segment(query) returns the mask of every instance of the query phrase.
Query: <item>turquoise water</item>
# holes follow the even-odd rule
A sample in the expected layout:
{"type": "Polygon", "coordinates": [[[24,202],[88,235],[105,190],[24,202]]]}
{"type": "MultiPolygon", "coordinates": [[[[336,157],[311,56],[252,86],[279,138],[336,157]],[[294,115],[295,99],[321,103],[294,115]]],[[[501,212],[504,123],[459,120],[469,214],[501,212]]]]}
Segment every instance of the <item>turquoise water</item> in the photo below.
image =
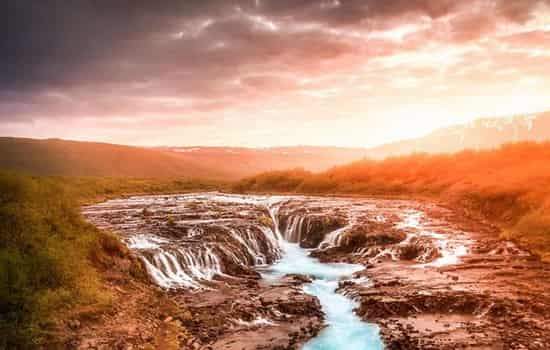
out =
{"type": "Polygon", "coordinates": [[[318,298],[325,313],[327,326],[319,335],[303,346],[303,350],[376,350],[384,348],[379,335],[378,326],[362,322],[352,311],[358,305],[352,300],[335,292],[339,279],[348,278],[354,273],[363,269],[361,265],[341,264],[323,264],[316,259],[308,256],[308,251],[301,248],[296,244],[281,242],[284,253],[283,258],[277,263],[272,266],[264,277],[268,279],[278,278],[291,273],[308,275],[315,279],[304,287],[305,292],[318,298]]]}

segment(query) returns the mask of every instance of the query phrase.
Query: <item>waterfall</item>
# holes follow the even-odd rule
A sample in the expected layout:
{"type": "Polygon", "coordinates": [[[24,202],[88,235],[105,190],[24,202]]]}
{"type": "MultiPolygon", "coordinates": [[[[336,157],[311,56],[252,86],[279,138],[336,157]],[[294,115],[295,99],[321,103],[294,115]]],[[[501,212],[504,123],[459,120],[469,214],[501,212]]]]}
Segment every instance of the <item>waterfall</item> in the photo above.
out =
{"type": "Polygon", "coordinates": [[[342,237],[343,232],[344,233],[354,225],[350,222],[349,224],[339,229],[337,229],[328,234],[325,238],[321,243],[319,247],[322,249],[328,249],[326,248],[336,247],[340,245],[342,237]]]}
{"type": "Polygon", "coordinates": [[[294,243],[299,243],[302,237],[303,231],[304,231],[303,226],[305,220],[307,223],[306,217],[301,215],[297,215],[295,216],[291,216],[288,221],[286,227],[284,234],[284,238],[288,241],[294,243]]]}
{"type": "Polygon", "coordinates": [[[284,238],[283,237],[280,231],[279,225],[278,214],[281,204],[281,203],[274,204],[270,203],[267,206],[268,211],[272,220],[272,221],[274,228],[274,233],[277,240],[281,240],[284,238]]]}
{"type": "MultiPolygon", "coordinates": [[[[99,228],[116,232],[142,261],[152,280],[162,288],[211,289],[231,280],[264,276],[264,282],[291,274],[309,275],[312,281],[303,286],[305,292],[318,297],[326,317],[327,327],[303,348],[308,350],[353,348],[358,349],[383,349],[376,326],[362,322],[353,312],[356,307],[352,294],[340,295],[337,290],[342,279],[367,286],[370,282],[367,277],[353,274],[363,269],[365,264],[385,260],[408,260],[414,268],[439,267],[457,263],[468,251],[469,241],[458,232],[442,231],[418,209],[405,209],[402,202],[384,202],[374,205],[372,200],[342,199],[314,197],[287,197],[239,196],[216,193],[206,193],[172,196],[147,196],[116,200],[84,208],[84,215],[99,228]],[[355,264],[323,262],[339,259],[348,252],[355,264]],[[322,250],[340,246],[344,249],[333,251],[322,250]],[[402,232],[385,233],[386,228],[402,232]],[[310,249],[316,249],[312,255],[310,249]]],[[[272,322],[261,315],[254,319],[234,319],[234,324],[246,326],[274,326],[272,322]]]]}
{"type": "Polygon", "coordinates": [[[145,254],[141,257],[145,265],[147,270],[157,284],[166,288],[174,288],[179,287],[196,288],[200,287],[199,281],[204,280],[210,280],[217,275],[223,276],[222,266],[219,258],[210,247],[197,247],[192,249],[183,249],[166,250],[160,249],[151,255],[145,254]]]}
{"type": "Polygon", "coordinates": [[[311,248],[323,240],[333,245],[338,243],[340,229],[330,233],[327,238],[323,236],[326,214],[318,210],[313,212],[304,205],[295,206],[290,197],[238,196],[214,193],[170,196],[146,196],[115,200],[84,208],[84,214],[99,227],[118,232],[134,252],[140,257],[151,277],[157,284],[165,288],[199,288],[217,276],[224,277],[240,273],[253,267],[271,264],[282,257],[281,242],[286,241],[301,244],[315,233],[318,237],[307,242],[311,248]],[[264,221],[266,210],[271,220],[264,221]]]}
{"type": "Polygon", "coordinates": [[[226,245],[222,242],[216,243],[211,242],[206,245],[193,244],[193,246],[176,248],[178,243],[168,244],[161,246],[142,245],[141,256],[149,273],[155,282],[164,288],[175,288],[179,287],[192,288],[201,288],[201,281],[210,281],[216,276],[227,276],[226,268],[223,263],[229,261],[237,265],[247,267],[270,264],[280,257],[280,249],[274,233],[270,227],[223,227],[226,234],[226,245]]]}
{"type": "Polygon", "coordinates": [[[165,288],[202,288],[205,281],[210,281],[218,276],[223,277],[239,274],[252,267],[272,264],[282,257],[281,243],[285,241],[302,244],[306,241],[310,248],[316,247],[322,240],[325,245],[338,245],[340,235],[347,227],[336,230],[325,237],[322,231],[326,230],[326,217],[332,213],[323,211],[328,207],[313,202],[314,209],[307,208],[308,202],[295,202],[296,197],[272,196],[240,196],[215,193],[209,193],[167,196],[146,196],[115,200],[84,208],[84,214],[98,227],[118,232],[132,250],[140,257],[151,277],[157,284],[165,288]],[[266,212],[272,220],[264,220],[266,212]]]}
{"type": "MultiPolygon", "coordinates": [[[[255,267],[273,264],[283,256],[282,246],[287,242],[296,243],[302,247],[325,249],[341,245],[346,234],[373,206],[368,201],[357,203],[352,201],[332,200],[298,197],[235,196],[216,193],[171,196],[146,196],[115,200],[84,208],[84,215],[100,228],[119,233],[128,246],[140,257],[151,277],[157,284],[165,288],[202,288],[215,278],[236,277],[245,275],[255,267]]],[[[353,254],[376,260],[388,258],[398,260],[400,249],[415,237],[437,242],[433,247],[442,253],[441,257],[431,264],[443,264],[456,261],[467,250],[464,246],[421,226],[422,213],[414,210],[408,210],[396,228],[408,231],[407,239],[394,247],[357,247],[353,254]]],[[[432,250],[426,250],[426,254],[418,257],[418,263],[428,263],[432,250]]],[[[386,219],[378,213],[372,219],[378,223],[386,219]]]]}
{"type": "Polygon", "coordinates": [[[132,250],[140,257],[153,281],[163,288],[205,288],[205,282],[220,277],[228,277],[232,274],[239,274],[256,266],[271,264],[281,257],[280,242],[282,238],[278,225],[278,211],[284,198],[252,196],[233,196],[215,193],[170,196],[146,196],[115,200],[84,208],[84,215],[100,228],[111,230],[118,233],[132,250]],[[274,225],[261,219],[266,207],[274,225]]]}

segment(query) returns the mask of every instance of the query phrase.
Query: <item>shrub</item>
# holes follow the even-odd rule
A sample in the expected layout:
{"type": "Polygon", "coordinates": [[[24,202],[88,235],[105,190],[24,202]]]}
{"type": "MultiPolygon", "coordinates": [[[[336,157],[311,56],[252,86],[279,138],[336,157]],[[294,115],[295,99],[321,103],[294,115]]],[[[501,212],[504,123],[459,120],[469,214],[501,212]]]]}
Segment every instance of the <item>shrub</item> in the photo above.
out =
{"type": "Polygon", "coordinates": [[[273,227],[273,220],[269,217],[265,215],[261,215],[258,219],[258,220],[260,223],[261,224],[268,227],[273,227]]]}
{"type": "Polygon", "coordinates": [[[78,206],[61,185],[51,179],[22,177],[17,175],[0,175],[0,230],[2,237],[0,244],[0,324],[3,334],[9,335],[0,347],[27,347],[38,342],[53,311],[73,304],[77,300],[85,302],[97,302],[104,299],[97,287],[99,285],[96,272],[88,262],[89,252],[98,236],[95,230],[81,219],[78,206]]]}

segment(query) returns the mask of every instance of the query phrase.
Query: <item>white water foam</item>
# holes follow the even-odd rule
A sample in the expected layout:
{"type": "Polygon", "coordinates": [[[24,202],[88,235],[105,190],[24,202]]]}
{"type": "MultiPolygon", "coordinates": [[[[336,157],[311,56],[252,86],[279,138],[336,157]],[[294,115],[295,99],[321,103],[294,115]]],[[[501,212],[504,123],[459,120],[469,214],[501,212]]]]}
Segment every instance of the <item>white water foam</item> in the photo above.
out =
{"type": "Polygon", "coordinates": [[[251,321],[245,321],[241,319],[236,319],[234,322],[238,325],[246,327],[270,326],[278,325],[276,323],[268,319],[260,317],[257,318],[251,321]]]}
{"type": "Polygon", "coordinates": [[[408,244],[413,237],[428,237],[434,240],[442,256],[429,263],[422,263],[414,266],[419,268],[432,267],[441,267],[458,264],[460,262],[460,258],[468,254],[469,250],[468,246],[469,240],[463,240],[451,239],[446,235],[427,229],[422,222],[424,215],[421,211],[408,211],[401,222],[396,225],[396,228],[403,229],[412,229],[412,232],[409,232],[405,240],[399,243],[402,245],[408,244]]]}
{"type": "Polygon", "coordinates": [[[144,234],[140,234],[129,238],[127,244],[130,249],[155,249],[159,248],[161,244],[169,243],[166,239],[153,235],[144,234]]]}

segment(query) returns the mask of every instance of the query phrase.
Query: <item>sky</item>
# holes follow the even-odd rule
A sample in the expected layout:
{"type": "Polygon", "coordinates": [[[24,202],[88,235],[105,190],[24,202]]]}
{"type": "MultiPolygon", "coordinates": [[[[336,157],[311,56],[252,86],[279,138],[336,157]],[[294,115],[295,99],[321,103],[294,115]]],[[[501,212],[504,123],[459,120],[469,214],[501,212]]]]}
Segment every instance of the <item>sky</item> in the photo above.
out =
{"type": "Polygon", "coordinates": [[[0,136],[88,140],[147,146],[222,145],[258,147],[293,145],[326,145],[366,147],[422,135],[440,127],[467,122],[475,118],[527,113],[550,109],[550,0],[156,0],[6,0],[0,6],[0,136]]]}

